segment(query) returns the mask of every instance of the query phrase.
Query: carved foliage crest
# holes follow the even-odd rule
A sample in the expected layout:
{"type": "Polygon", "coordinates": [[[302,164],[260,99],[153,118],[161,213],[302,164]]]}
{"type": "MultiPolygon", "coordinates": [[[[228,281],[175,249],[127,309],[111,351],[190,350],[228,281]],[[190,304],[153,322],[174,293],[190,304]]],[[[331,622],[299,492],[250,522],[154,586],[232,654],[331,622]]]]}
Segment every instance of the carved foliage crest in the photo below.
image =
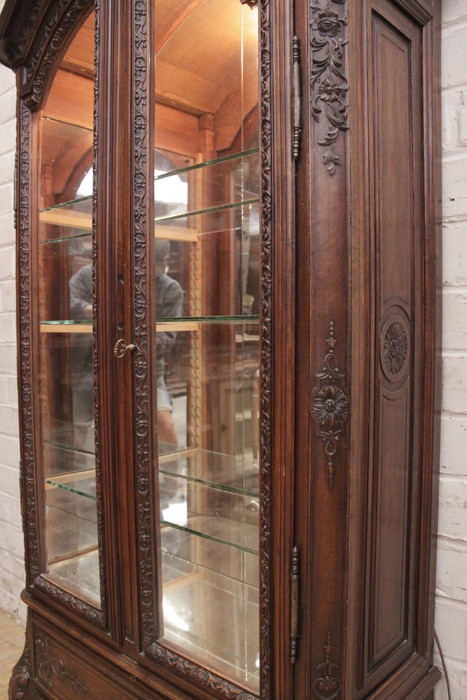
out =
{"type": "Polygon", "coordinates": [[[93,5],[92,0],[60,0],[50,15],[46,18],[46,22],[41,34],[41,39],[28,61],[23,72],[23,86],[30,90],[26,100],[29,107],[33,109],[40,103],[44,91],[64,42],[81,17],[87,13],[93,5]]]}
{"type": "Polygon", "coordinates": [[[319,122],[323,114],[327,122],[327,132],[317,143],[324,148],[323,161],[330,175],[334,175],[341,160],[334,147],[340,133],[348,129],[348,112],[347,99],[349,87],[345,71],[345,56],[347,17],[347,0],[325,0],[319,4],[315,1],[311,6],[311,36],[312,60],[311,95],[312,115],[315,121],[319,122]]]}

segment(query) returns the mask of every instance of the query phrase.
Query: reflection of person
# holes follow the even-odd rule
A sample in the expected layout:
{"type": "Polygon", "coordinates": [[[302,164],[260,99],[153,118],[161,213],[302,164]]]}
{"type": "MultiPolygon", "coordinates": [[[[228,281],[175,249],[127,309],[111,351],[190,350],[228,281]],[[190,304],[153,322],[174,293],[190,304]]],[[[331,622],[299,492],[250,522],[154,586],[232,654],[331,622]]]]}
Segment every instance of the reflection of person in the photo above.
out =
{"type": "MultiPolygon", "coordinates": [[[[159,439],[173,446],[178,444],[172,413],[172,401],[165,382],[165,374],[166,356],[175,341],[176,333],[169,331],[157,332],[157,415],[159,439]]],[[[167,262],[169,253],[169,242],[164,240],[156,240],[156,313],[158,318],[172,318],[180,316],[182,309],[183,293],[180,284],[166,273],[167,262]]],[[[70,280],[70,310],[73,319],[92,318],[92,265],[88,264],[81,268],[70,280]]],[[[88,405],[92,411],[92,360],[90,346],[87,347],[86,358],[81,358],[80,363],[86,369],[85,376],[76,389],[77,394],[83,394],[81,404],[88,405]]]]}
{"type": "MultiPolygon", "coordinates": [[[[73,423],[76,431],[83,433],[79,439],[87,440],[86,426],[90,427],[93,419],[93,378],[92,345],[91,338],[87,333],[72,335],[71,353],[72,371],[73,423]]],[[[92,317],[92,265],[88,264],[81,268],[71,279],[69,284],[70,290],[70,314],[72,319],[86,319],[92,317]]]]}
{"type": "MultiPolygon", "coordinates": [[[[166,356],[175,342],[176,333],[172,331],[157,332],[157,403],[159,440],[176,446],[178,441],[176,436],[174,423],[172,415],[172,401],[165,383],[165,370],[166,356]]],[[[169,241],[158,239],[155,246],[156,250],[156,313],[158,319],[173,318],[180,316],[182,311],[183,293],[180,284],[166,273],[169,250],[169,241]]]]}

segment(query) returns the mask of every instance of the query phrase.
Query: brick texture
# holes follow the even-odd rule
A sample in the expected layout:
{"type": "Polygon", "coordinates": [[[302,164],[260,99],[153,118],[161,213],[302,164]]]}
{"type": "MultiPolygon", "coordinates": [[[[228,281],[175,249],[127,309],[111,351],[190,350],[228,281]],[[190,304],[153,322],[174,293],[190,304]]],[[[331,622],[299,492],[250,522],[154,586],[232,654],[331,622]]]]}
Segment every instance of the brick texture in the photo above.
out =
{"type": "MultiPolygon", "coordinates": [[[[467,697],[467,332],[467,73],[467,2],[463,0],[442,0],[443,22],[442,49],[443,187],[443,385],[441,444],[440,508],[439,514],[436,613],[435,626],[445,658],[451,689],[452,700],[462,700],[467,697]]],[[[444,678],[435,691],[435,700],[448,700],[447,687],[444,678]]],[[[441,668],[440,658],[436,655],[435,662],[441,668]]]]}

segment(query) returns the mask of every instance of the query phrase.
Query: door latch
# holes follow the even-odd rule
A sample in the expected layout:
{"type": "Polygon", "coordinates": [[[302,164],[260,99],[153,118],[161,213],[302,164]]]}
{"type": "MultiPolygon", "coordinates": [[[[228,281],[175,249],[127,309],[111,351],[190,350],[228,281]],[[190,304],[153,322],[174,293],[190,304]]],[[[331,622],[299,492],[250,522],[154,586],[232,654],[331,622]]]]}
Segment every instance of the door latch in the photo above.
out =
{"type": "Polygon", "coordinates": [[[123,358],[127,352],[133,351],[137,347],[131,343],[127,345],[125,339],[121,338],[116,343],[114,347],[114,354],[117,359],[123,358]]]}

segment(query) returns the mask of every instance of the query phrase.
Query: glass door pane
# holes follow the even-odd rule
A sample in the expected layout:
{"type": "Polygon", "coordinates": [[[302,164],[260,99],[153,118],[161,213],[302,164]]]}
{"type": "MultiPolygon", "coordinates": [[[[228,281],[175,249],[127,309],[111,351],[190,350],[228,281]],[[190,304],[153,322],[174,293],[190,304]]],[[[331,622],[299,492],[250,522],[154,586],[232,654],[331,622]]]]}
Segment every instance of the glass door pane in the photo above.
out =
{"type": "Polygon", "coordinates": [[[156,36],[155,167],[154,181],[157,368],[158,489],[160,516],[160,550],[162,601],[161,642],[173,645],[195,661],[257,692],[259,687],[259,315],[259,199],[258,10],[236,0],[155,0],[156,36]]]}
{"type": "Polygon", "coordinates": [[[40,114],[40,155],[38,251],[38,308],[40,328],[40,368],[39,395],[42,441],[42,459],[45,494],[45,518],[46,576],[52,582],[95,605],[100,603],[94,437],[94,417],[92,342],[93,321],[92,292],[92,177],[94,65],[94,14],[90,14],[74,38],[57,71],[46,105],[40,114]]]}

